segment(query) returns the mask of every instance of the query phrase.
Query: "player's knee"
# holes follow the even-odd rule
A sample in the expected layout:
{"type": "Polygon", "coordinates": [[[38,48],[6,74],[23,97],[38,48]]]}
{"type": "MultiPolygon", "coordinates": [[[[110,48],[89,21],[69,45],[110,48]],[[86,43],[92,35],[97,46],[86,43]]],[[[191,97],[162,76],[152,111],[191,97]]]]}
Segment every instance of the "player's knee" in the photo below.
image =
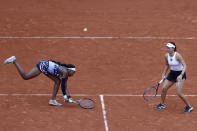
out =
{"type": "Polygon", "coordinates": [[[24,74],[23,73],[22,77],[24,80],[28,80],[29,79],[28,75],[24,74]]]}
{"type": "Polygon", "coordinates": [[[179,97],[183,97],[182,91],[178,90],[177,93],[177,94],[179,97]]]}
{"type": "Polygon", "coordinates": [[[162,92],[167,92],[167,88],[165,87],[163,87],[162,90],[162,92]]]}
{"type": "Polygon", "coordinates": [[[25,80],[28,80],[29,78],[25,76],[23,76],[24,81],[25,80]]]}
{"type": "Polygon", "coordinates": [[[61,82],[61,80],[57,79],[55,80],[55,84],[59,85],[61,82]]]}

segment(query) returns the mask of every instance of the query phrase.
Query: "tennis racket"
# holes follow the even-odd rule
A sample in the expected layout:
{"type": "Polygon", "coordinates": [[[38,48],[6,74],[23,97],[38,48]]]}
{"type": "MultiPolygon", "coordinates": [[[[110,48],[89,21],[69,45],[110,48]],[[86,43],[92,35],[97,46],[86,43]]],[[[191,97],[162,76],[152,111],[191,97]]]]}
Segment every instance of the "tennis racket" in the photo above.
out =
{"type": "Polygon", "coordinates": [[[93,109],[95,106],[95,102],[91,99],[87,98],[83,98],[75,101],[73,101],[73,103],[78,105],[82,108],[87,109],[93,109]]]}
{"type": "Polygon", "coordinates": [[[158,89],[160,85],[163,81],[165,78],[162,78],[157,84],[148,88],[144,91],[143,96],[144,100],[149,101],[149,102],[155,99],[156,95],[157,95],[158,89]]]}

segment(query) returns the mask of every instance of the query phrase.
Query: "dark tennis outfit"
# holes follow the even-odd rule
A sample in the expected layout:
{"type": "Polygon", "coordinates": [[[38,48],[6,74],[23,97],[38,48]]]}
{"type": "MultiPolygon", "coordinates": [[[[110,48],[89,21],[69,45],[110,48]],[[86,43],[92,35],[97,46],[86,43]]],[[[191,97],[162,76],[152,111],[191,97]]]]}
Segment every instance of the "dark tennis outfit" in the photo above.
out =
{"type": "MultiPolygon", "coordinates": [[[[168,52],[168,63],[170,67],[170,72],[167,77],[167,80],[175,82],[177,82],[177,78],[181,73],[183,69],[183,65],[178,61],[176,59],[176,54],[177,54],[175,51],[174,56],[171,57],[168,52]]],[[[182,77],[182,79],[186,79],[186,73],[184,73],[182,77]]]]}
{"type": "Polygon", "coordinates": [[[59,68],[60,66],[54,62],[47,60],[42,60],[37,63],[37,67],[40,71],[41,72],[46,75],[49,74],[59,77],[60,77],[63,75],[59,72],[59,68]]]}

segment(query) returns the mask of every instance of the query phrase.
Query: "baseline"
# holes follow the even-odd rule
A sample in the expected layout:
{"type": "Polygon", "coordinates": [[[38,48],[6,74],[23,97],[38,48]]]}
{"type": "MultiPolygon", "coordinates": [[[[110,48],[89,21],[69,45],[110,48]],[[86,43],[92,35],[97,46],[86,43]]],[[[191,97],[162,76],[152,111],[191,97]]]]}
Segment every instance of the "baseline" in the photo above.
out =
{"type": "Polygon", "coordinates": [[[193,40],[197,39],[197,37],[169,37],[157,36],[159,37],[155,36],[20,36],[22,37],[18,36],[0,36],[0,39],[164,39],[162,40],[169,39],[184,40],[193,40]]]}
{"type": "MultiPolygon", "coordinates": [[[[95,95],[91,94],[70,94],[73,96],[102,96],[100,95],[105,96],[130,96],[137,97],[141,97],[144,95],[139,94],[141,95],[129,94],[93,94],[95,95]]],[[[24,94],[20,93],[22,94],[18,93],[8,94],[4,93],[6,94],[0,94],[0,96],[50,96],[53,94],[24,94]]],[[[197,95],[193,94],[195,95],[189,94],[185,94],[185,96],[196,97],[197,95]]],[[[178,96],[174,94],[170,94],[172,95],[166,95],[169,96],[178,96]]],[[[62,96],[62,94],[57,94],[57,96],[62,96]]],[[[160,96],[162,95],[158,95],[156,96],[160,96]]]]}

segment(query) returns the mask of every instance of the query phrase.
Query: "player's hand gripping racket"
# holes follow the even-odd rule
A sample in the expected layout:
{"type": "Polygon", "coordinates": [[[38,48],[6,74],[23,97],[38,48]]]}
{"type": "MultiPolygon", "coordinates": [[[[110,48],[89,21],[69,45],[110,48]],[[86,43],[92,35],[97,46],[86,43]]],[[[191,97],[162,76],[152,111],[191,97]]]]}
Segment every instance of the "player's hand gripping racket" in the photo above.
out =
{"type": "Polygon", "coordinates": [[[144,91],[143,97],[145,100],[150,102],[150,101],[154,100],[155,96],[156,97],[158,90],[158,89],[160,85],[163,81],[165,78],[162,78],[157,84],[148,88],[144,91]]]}
{"type": "Polygon", "coordinates": [[[84,98],[71,102],[78,105],[82,108],[87,109],[93,109],[95,106],[95,102],[91,99],[87,98],[84,98]]]}

